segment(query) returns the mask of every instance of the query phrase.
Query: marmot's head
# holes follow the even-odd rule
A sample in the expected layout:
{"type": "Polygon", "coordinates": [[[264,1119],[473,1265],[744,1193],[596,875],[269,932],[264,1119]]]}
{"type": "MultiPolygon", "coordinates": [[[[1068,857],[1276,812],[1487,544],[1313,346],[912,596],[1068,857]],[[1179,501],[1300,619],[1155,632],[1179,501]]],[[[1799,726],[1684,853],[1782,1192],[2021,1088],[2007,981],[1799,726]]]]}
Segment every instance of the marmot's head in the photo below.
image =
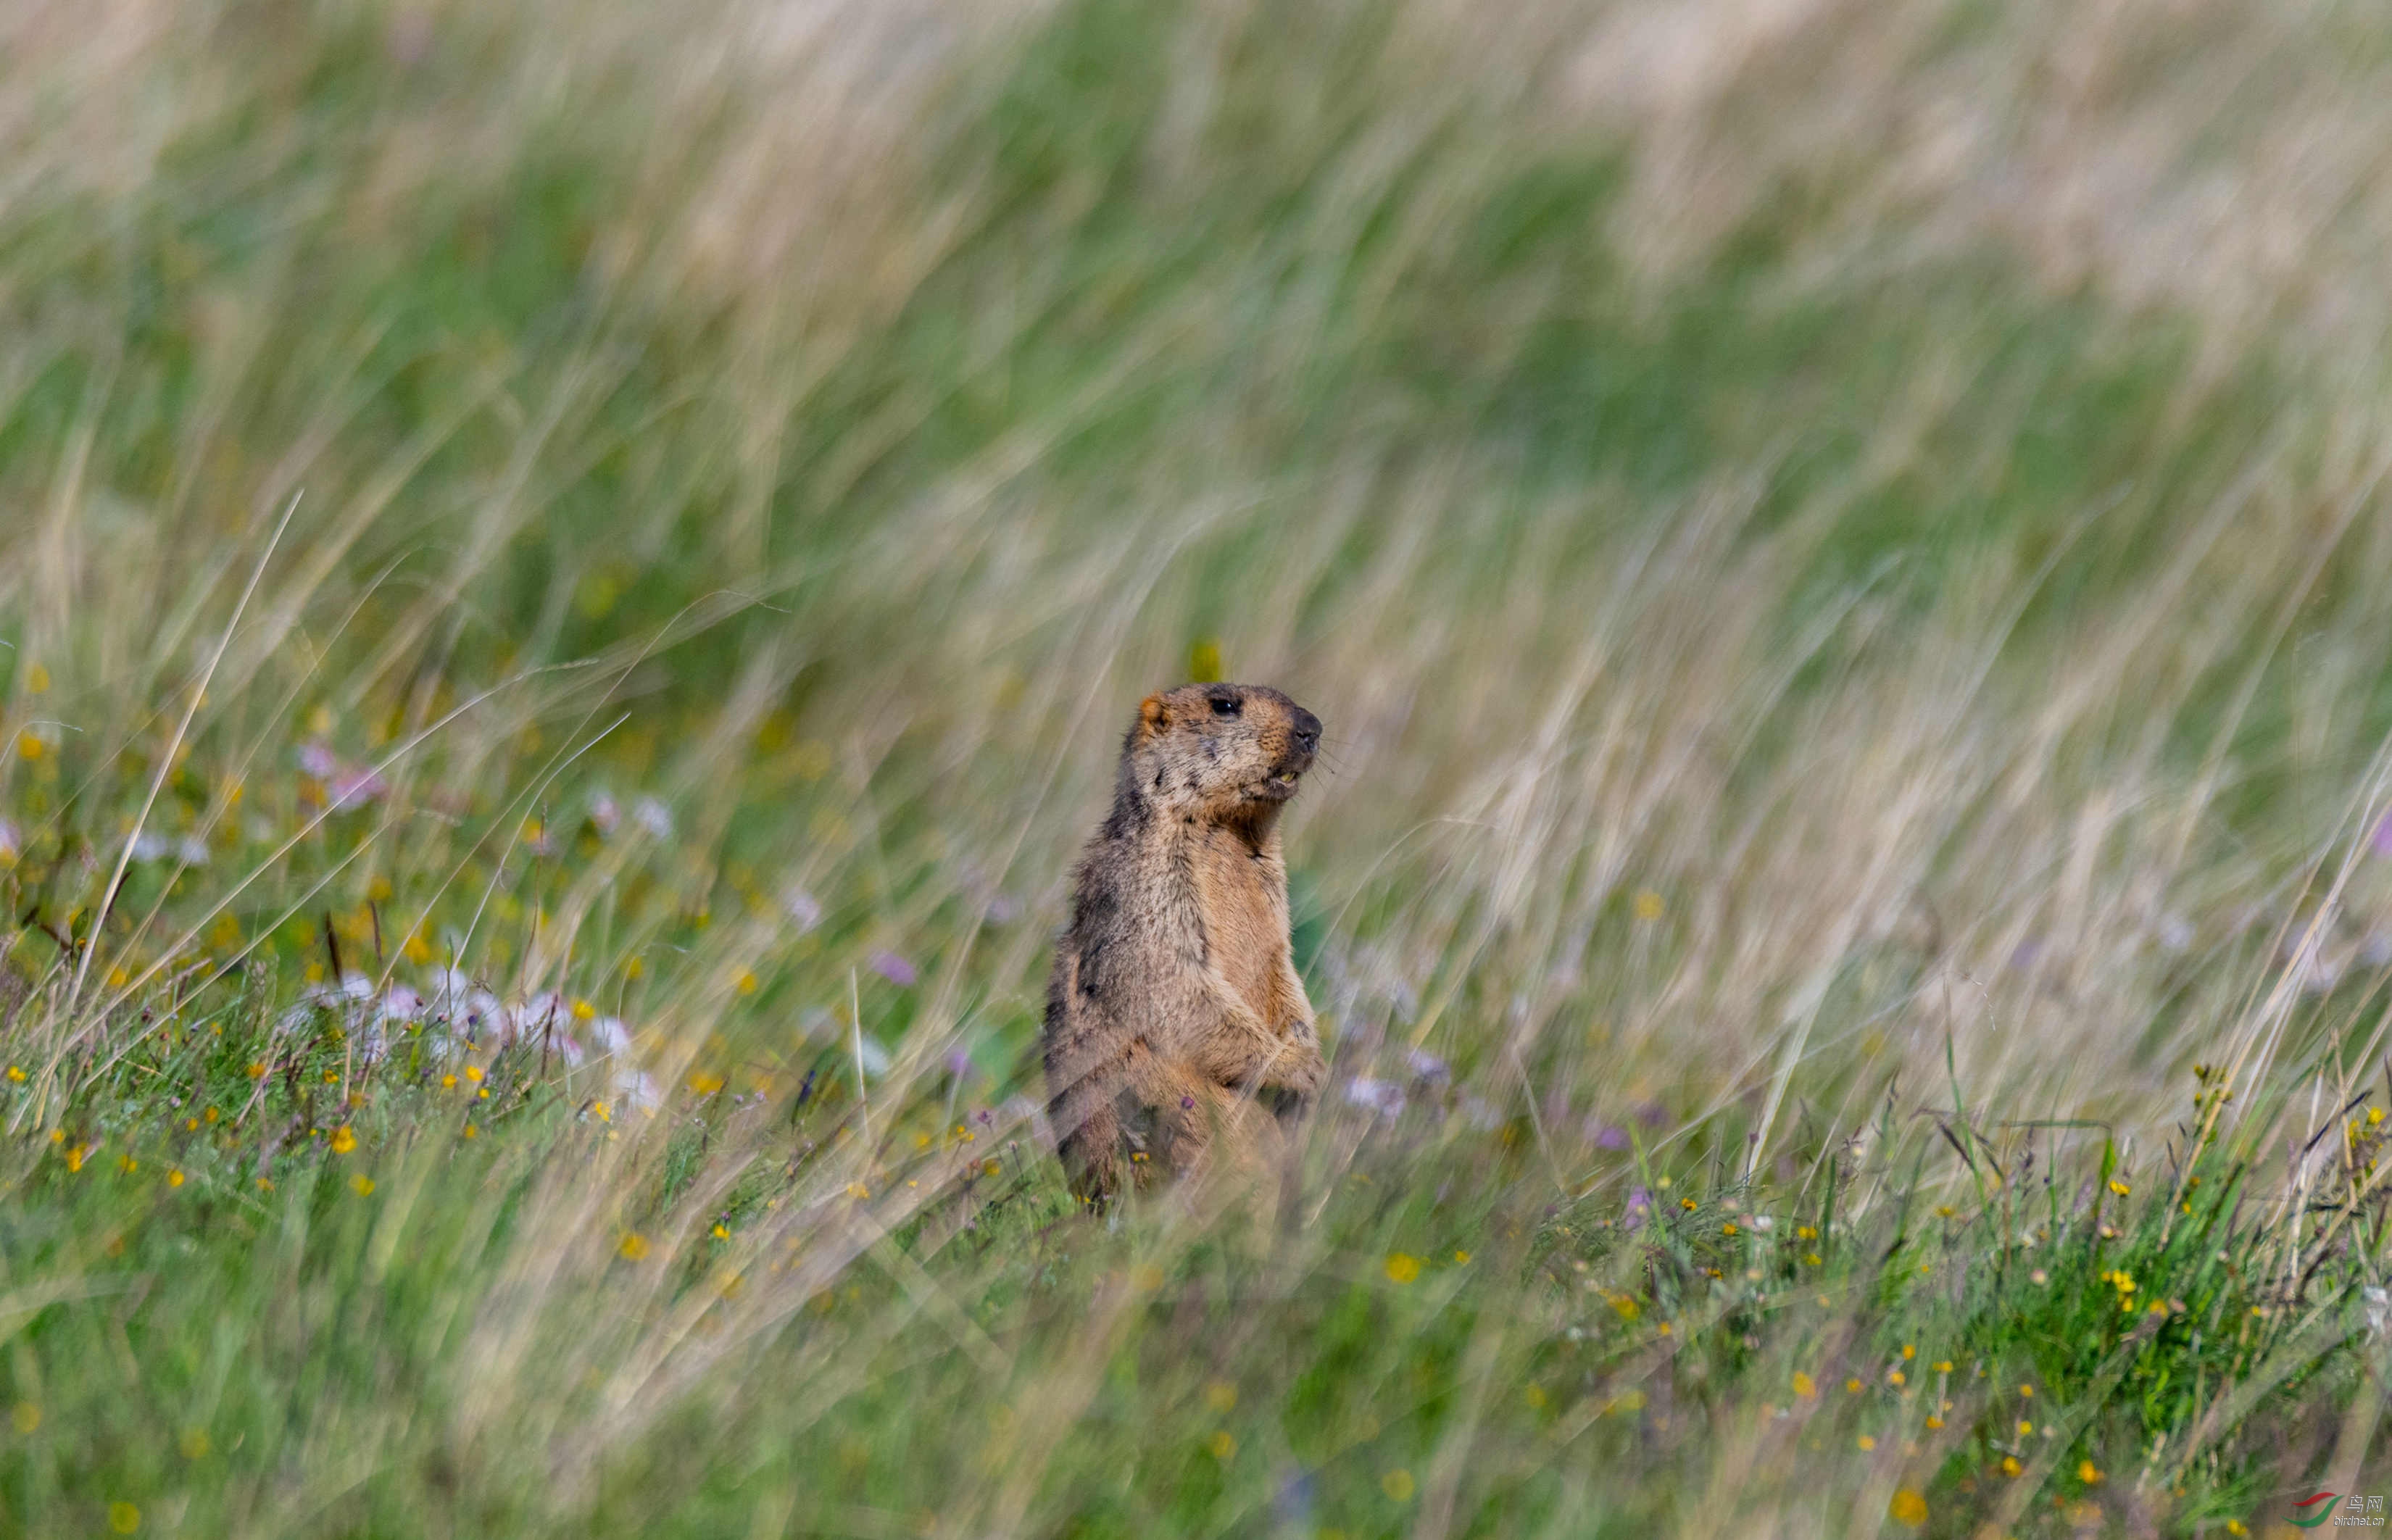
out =
{"type": "Polygon", "coordinates": [[[1217,683],[1187,685],[1145,698],[1125,742],[1122,764],[1123,789],[1161,812],[1228,821],[1248,819],[1285,802],[1294,795],[1300,776],[1313,764],[1321,732],[1319,718],[1276,690],[1261,686],[1217,683]]]}

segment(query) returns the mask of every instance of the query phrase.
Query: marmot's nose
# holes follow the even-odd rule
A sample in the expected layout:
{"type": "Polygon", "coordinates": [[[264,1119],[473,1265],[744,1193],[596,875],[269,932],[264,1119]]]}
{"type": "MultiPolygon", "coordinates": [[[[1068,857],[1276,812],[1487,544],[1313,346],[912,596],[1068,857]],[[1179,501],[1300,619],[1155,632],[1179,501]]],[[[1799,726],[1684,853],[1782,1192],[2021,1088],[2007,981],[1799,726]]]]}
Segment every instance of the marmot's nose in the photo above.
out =
{"type": "Polygon", "coordinates": [[[1314,755],[1318,746],[1321,727],[1319,718],[1308,711],[1299,708],[1295,712],[1293,727],[1293,739],[1297,749],[1306,756],[1314,755]]]}

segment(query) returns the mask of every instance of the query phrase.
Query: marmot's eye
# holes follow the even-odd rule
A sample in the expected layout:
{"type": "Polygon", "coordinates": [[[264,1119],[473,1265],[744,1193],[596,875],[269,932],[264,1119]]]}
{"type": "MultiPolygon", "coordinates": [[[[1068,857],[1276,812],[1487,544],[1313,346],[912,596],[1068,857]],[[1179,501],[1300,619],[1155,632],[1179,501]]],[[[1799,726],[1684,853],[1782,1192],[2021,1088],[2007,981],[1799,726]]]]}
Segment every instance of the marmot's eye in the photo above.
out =
{"type": "Polygon", "coordinates": [[[1230,717],[1238,715],[1240,710],[1240,704],[1234,696],[1216,696],[1211,698],[1212,710],[1218,717],[1230,717]]]}

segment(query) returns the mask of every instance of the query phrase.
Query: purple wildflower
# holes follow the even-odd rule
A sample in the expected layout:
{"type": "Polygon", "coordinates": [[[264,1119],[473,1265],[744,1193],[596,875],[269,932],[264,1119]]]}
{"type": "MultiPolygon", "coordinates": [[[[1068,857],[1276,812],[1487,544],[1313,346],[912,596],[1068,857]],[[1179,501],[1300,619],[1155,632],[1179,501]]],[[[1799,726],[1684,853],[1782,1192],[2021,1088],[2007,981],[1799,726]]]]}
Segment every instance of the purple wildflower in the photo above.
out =
{"type": "Polygon", "coordinates": [[[333,809],[344,809],[379,799],[387,793],[387,784],[382,777],[366,768],[341,770],[327,786],[333,809]]]}

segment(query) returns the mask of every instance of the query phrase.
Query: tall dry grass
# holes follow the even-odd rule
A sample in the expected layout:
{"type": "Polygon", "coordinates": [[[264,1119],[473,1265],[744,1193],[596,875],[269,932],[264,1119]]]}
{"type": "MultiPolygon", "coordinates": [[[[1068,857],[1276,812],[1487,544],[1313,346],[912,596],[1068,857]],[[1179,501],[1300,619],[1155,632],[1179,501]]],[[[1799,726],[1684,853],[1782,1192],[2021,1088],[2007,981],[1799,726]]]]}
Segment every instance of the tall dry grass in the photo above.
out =
{"type": "Polygon", "coordinates": [[[201,1531],[1060,1533],[1071,1529],[1868,1533],[1924,1489],[1941,1522],[2016,1523],[2050,1485],[2128,1532],[2253,1516],[2269,1482],[2362,1481],[2381,1357],[2349,1314],[2383,1254],[2364,1218],[2305,1218],[2323,1194],[2374,1191],[2328,1129],[2384,1071],[2386,599],[2379,286],[2381,41],[2349,6],[1540,6],[1490,28],[1440,6],[877,7],[719,5],[671,13],[416,6],[28,6],[0,55],[0,630],[13,672],[0,800],[11,872],[9,1282],[28,1325],[7,1374],[32,1420],[0,1500],[29,1531],[115,1519],[201,1531]],[[1275,1221],[1164,1202],[1106,1229],[1064,1217],[1037,1128],[1034,1017],[1068,855],[1101,803],[1121,715],[1204,639],[1325,717],[1330,751],[1293,824],[1305,951],[1339,1075],[1275,1221]],[[1991,1475],[2010,1351],[1936,1416],[1915,1398],[1812,1413],[1790,1382],[1881,1377],[1897,1331],[1965,1328],[1973,1275],[2023,1271],[2055,1237],[1986,1188],[1982,1156],[2079,1236],[2113,1171],[2152,1203],[2194,1143],[2252,1153],[2250,1287],[2278,1325],[2157,1443],[2133,1443],[2110,1359],[2041,1372],[2081,1417],[2008,1486],[1991,1475]],[[1965,1212],[1928,1295],[1897,1305],[1840,1253],[1817,1300],[1789,1248],[1752,1301],[1689,1292],[1618,1235],[1665,1175],[1704,1207],[1898,1249],[1925,1207],[1965,1212]],[[586,1001],[634,1035],[613,1063],[477,1042],[461,1088],[417,1022],[377,1060],[351,1004],[280,1019],[316,968],[422,991],[451,963],[507,1003],[586,1001]],[[2239,1092],[2184,1116],[2198,1061],[2239,1092]],[[1717,1327],[1732,1364],[1674,1348],[1717,1327]]]}

